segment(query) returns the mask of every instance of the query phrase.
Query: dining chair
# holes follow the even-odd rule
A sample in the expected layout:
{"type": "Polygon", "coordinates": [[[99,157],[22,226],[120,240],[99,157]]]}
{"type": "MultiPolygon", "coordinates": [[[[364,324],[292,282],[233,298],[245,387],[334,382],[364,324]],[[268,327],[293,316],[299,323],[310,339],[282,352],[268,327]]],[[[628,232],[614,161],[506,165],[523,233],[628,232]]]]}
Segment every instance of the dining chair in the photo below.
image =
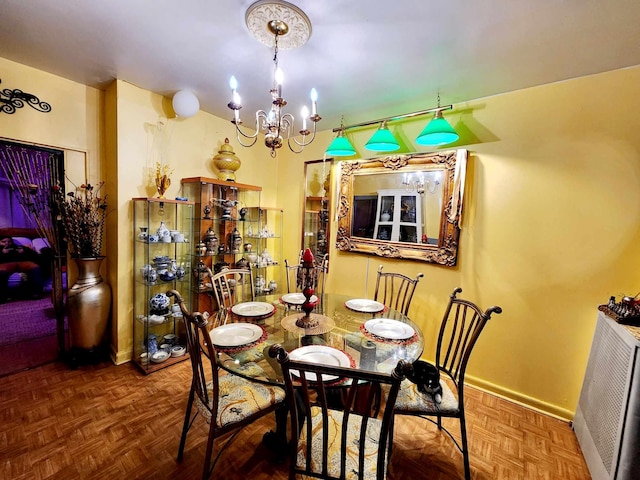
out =
{"type": "Polygon", "coordinates": [[[188,352],[192,368],[192,379],[178,452],[177,461],[182,461],[187,435],[198,415],[202,415],[209,425],[208,436],[202,478],[204,480],[210,477],[221,454],[231,443],[243,427],[280,408],[285,408],[285,394],[283,388],[253,382],[233,374],[223,374],[218,366],[216,352],[209,340],[208,322],[201,313],[188,311],[180,294],[172,289],[167,295],[174,298],[181,308],[186,334],[188,352]],[[221,448],[212,463],[215,439],[230,432],[234,432],[221,448]]]}
{"type": "MultiPolygon", "coordinates": [[[[317,272],[317,281],[314,289],[317,296],[321,298],[325,290],[326,278],[328,271],[329,260],[328,259],[328,254],[324,254],[320,259],[316,259],[315,268],[317,272]]],[[[298,271],[302,264],[302,252],[301,250],[298,260],[298,264],[290,265],[287,259],[285,259],[285,264],[287,287],[287,293],[293,293],[302,291],[298,288],[297,279],[298,271]]]]}
{"type": "Polygon", "coordinates": [[[328,479],[386,479],[392,438],[390,428],[393,418],[393,408],[400,383],[410,366],[408,362],[400,360],[393,371],[388,374],[293,360],[280,344],[270,346],[269,355],[278,359],[283,372],[287,403],[291,418],[290,465],[289,479],[294,479],[297,475],[328,479]],[[352,411],[357,386],[368,382],[379,382],[389,387],[388,402],[378,418],[352,411]],[[344,384],[344,403],[341,409],[332,408],[328,391],[330,387],[324,383],[335,382],[334,377],[344,384]]]}
{"type": "MultiPolygon", "coordinates": [[[[464,403],[464,384],[467,365],[474,347],[487,322],[493,314],[503,313],[501,307],[493,306],[484,311],[473,302],[456,297],[463,290],[458,287],[452,293],[442,321],[437,342],[435,366],[440,374],[439,384],[442,390],[440,398],[435,397],[431,389],[423,389],[419,384],[407,380],[403,381],[396,400],[394,414],[399,415],[407,415],[418,416],[434,423],[450,437],[463,456],[465,479],[470,480],[470,468],[468,442],[466,427],[464,403]],[[442,424],[442,417],[458,418],[460,424],[461,444],[457,442],[453,436],[442,424]],[[435,421],[428,417],[436,417],[435,421]]],[[[390,430],[393,434],[393,423],[390,430]]]]}
{"type": "Polygon", "coordinates": [[[418,273],[415,278],[412,278],[400,273],[383,272],[383,267],[381,264],[378,269],[374,296],[374,300],[380,302],[386,306],[401,312],[405,315],[408,315],[409,308],[416,288],[419,281],[424,275],[422,273],[418,273]]]}
{"type": "Polygon", "coordinates": [[[238,303],[255,300],[255,294],[253,274],[251,269],[233,269],[227,268],[211,276],[212,291],[219,310],[229,309],[238,303]]]}

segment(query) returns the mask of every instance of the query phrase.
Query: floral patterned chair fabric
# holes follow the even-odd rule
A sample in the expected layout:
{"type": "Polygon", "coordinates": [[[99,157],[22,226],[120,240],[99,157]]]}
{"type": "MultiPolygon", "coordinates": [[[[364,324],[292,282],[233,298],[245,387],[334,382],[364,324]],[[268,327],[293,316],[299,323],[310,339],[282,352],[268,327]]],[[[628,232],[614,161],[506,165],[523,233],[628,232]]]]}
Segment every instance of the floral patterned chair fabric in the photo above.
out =
{"type": "Polygon", "coordinates": [[[202,479],[207,479],[211,476],[217,460],[224,449],[235,438],[235,434],[224,444],[212,462],[212,455],[215,439],[229,432],[240,429],[267,414],[285,406],[285,395],[282,388],[260,384],[246,380],[232,374],[220,374],[220,369],[217,364],[217,355],[210,341],[207,317],[197,312],[188,312],[178,291],[170,290],[167,295],[175,298],[175,302],[179,304],[182,310],[187,340],[187,346],[192,368],[192,379],[177,459],[182,460],[188,432],[196,417],[201,414],[209,424],[209,430],[202,479]]]}
{"type": "MultiPolygon", "coordinates": [[[[291,449],[290,478],[357,479],[381,480],[386,478],[391,442],[391,425],[396,395],[405,372],[411,365],[401,359],[391,374],[330,366],[291,360],[285,349],[277,344],[270,348],[269,355],[278,359],[283,371],[287,400],[291,417],[291,449]],[[369,409],[364,409],[364,413],[354,412],[358,387],[369,383],[379,383],[388,387],[388,399],[377,417],[369,415],[369,409]],[[340,407],[336,407],[332,393],[342,387],[340,407]],[[331,375],[331,382],[313,381],[323,375],[331,375]]],[[[367,400],[373,402],[373,389],[367,400]]]]}

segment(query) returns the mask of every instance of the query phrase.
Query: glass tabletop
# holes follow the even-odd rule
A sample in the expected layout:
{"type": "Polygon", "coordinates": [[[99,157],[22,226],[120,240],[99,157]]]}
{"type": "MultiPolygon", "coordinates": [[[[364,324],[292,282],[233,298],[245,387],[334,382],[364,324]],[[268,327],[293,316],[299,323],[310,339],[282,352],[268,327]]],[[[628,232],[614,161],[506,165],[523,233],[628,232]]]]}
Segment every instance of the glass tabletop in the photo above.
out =
{"type": "Polygon", "coordinates": [[[424,338],[416,324],[400,312],[385,307],[375,312],[378,308],[372,300],[360,299],[342,295],[326,293],[319,298],[311,315],[320,321],[316,329],[306,330],[296,326],[296,321],[305,315],[298,304],[285,302],[280,294],[261,297],[261,301],[274,305],[276,310],[271,314],[263,317],[242,316],[228,311],[218,312],[216,321],[210,321],[213,341],[218,357],[219,365],[225,370],[253,380],[276,385],[283,385],[281,369],[277,361],[269,356],[268,351],[273,344],[279,343],[289,352],[301,347],[320,345],[337,349],[349,358],[352,367],[365,370],[390,372],[401,358],[410,362],[419,359],[424,347],[424,338]],[[239,329],[225,326],[236,323],[248,323],[261,328],[239,329]],[[246,332],[247,343],[230,336],[246,332]],[[220,327],[213,331],[215,325],[220,327]]]}

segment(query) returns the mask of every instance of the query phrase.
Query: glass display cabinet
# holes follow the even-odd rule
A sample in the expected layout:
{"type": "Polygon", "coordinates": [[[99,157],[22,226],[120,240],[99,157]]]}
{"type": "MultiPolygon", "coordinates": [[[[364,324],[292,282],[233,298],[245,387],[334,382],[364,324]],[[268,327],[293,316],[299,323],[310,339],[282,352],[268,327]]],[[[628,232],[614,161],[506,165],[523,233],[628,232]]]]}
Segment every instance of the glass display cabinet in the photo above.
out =
{"type": "Polygon", "coordinates": [[[323,258],[328,252],[330,233],[330,224],[329,220],[330,204],[331,173],[332,161],[317,160],[305,162],[305,196],[302,241],[302,251],[309,248],[316,259],[323,258]]]}
{"type": "Polygon", "coordinates": [[[286,291],[285,279],[283,275],[283,210],[278,208],[261,208],[250,208],[246,216],[250,221],[246,222],[246,228],[243,235],[245,242],[244,247],[245,257],[252,269],[255,284],[254,289],[256,297],[286,291]],[[252,228],[254,225],[258,225],[258,229],[252,228]]]}
{"type": "Polygon", "coordinates": [[[304,230],[302,250],[309,248],[316,258],[320,258],[328,253],[329,217],[329,199],[326,197],[306,197],[305,205],[304,230]]]}
{"type": "Polygon", "coordinates": [[[182,319],[179,309],[165,293],[170,290],[177,290],[189,305],[192,278],[191,269],[191,257],[194,235],[193,228],[194,202],[155,198],[133,198],[133,234],[134,238],[133,261],[134,288],[133,295],[133,359],[145,374],[187,359],[186,341],[182,319]]]}
{"type": "Polygon", "coordinates": [[[249,266],[249,257],[262,246],[252,238],[265,228],[261,223],[260,204],[261,187],[205,177],[182,178],[182,195],[194,203],[194,244],[190,253],[193,281],[191,292],[191,304],[194,311],[214,313],[218,308],[211,293],[212,287],[206,276],[199,274],[209,268],[215,274],[225,267],[236,268],[244,268],[249,266]]]}

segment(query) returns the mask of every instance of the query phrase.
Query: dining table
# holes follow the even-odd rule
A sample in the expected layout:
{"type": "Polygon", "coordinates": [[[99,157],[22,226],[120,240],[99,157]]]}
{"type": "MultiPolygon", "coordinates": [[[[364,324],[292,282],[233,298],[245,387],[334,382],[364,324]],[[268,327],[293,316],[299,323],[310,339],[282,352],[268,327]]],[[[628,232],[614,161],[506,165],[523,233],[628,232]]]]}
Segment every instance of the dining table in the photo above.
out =
{"type": "Polygon", "coordinates": [[[352,297],[341,294],[327,293],[310,299],[314,306],[309,316],[319,320],[318,326],[311,328],[298,327],[299,320],[307,314],[300,308],[306,298],[300,293],[274,294],[258,297],[259,301],[239,303],[230,308],[219,311],[211,322],[210,338],[218,356],[218,365],[224,370],[257,382],[273,385],[284,385],[283,376],[277,360],[269,356],[269,348],[276,343],[282,345],[293,358],[304,361],[317,362],[358,369],[390,373],[401,358],[411,363],[419,359],[424,347],[424,337],[419,327],[407,316],[370,299],[352,297]]]}
{"type": "MultiPolygon", "coordinates": [[[[424,349],[424,338],[420,329],[408,316],[371,299],[350,297],[342,294],[328,293],[306,299],[303,293],[272,294],[258,297],[256,301],[238,303],[227,309],[221,309],[209,321],[209,335],[216,352],[218,365],[228,372],[256,382],[285,387],[279,362],[268,354],[273,344],[281,344],[293,359],[372,371],[391,372],[401,358],[411,363],[419,359],[424,349]],[[315,321],[315,326],[308,328],[307,320],[315,321]],[[307,300],[306,311],[301,309],[307,300]]],[[[278,409],[276,413],[276,429],[265,433],[262,440],[264,445],[274,453],[278,461],[283,461],[287,452],[287,409],[278,409]]],[[[339,378],[321,379],[337,395],[347,381],[339,378]]]]}

